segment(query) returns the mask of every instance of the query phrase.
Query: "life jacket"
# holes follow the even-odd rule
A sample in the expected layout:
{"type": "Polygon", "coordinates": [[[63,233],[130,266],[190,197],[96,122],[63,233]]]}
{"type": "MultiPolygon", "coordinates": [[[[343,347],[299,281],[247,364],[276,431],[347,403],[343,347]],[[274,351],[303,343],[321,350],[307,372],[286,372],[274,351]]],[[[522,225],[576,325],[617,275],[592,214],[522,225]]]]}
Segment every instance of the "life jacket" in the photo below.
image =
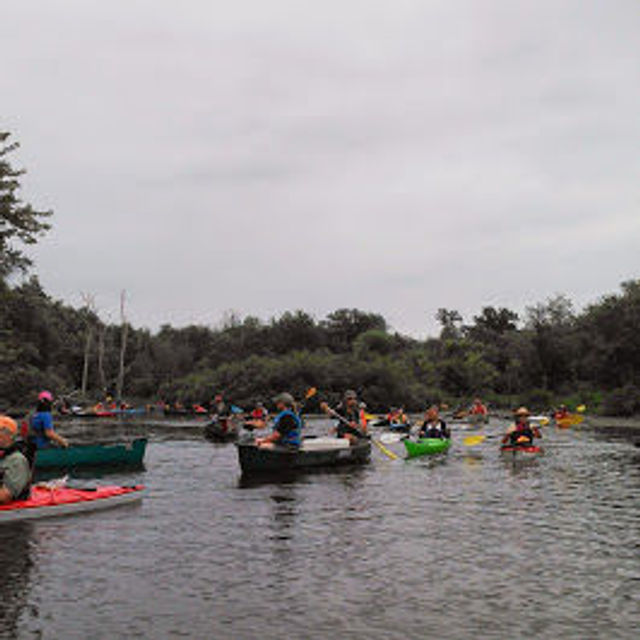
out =
{"type": "Polygon", "coordinates": [[[444,426],[442,420],[438,420],[438,422],[434,424],[432,423],[428,423],[424,424],[420,431],[420,436],[427,438],[445,438],[446,436],[443,427],[444,426]]]}
{"type": "Polygon", "coordinates": [[[510,444],[515,446],[517,445],[522,446],[528,444],[532,444],[534,439],[534,432],[530,424],[515,424],[516,429],[509,434],[510,440],[510,444]],[[523,443],[519,438],[526,438],[528,441],[528,443],[523,443]]]}
{"type": "Polygon", "coordinates": [[[300,446],[302,437],[302,421],[299,415],[290,409],[286,409],[278,414],[274,421],[274,429],[276,429],[281,419],[286,416],[291,416],[294,418],[297,428],[284,434],[278,444],[294,446],[300,446]]]}

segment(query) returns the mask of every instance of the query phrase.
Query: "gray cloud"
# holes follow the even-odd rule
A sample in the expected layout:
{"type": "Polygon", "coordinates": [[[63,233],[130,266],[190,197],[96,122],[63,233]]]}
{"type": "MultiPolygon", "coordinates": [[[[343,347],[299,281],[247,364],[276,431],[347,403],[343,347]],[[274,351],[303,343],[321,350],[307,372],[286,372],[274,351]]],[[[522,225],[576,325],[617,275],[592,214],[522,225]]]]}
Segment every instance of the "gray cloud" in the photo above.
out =
{"type": "Polygon", "coordinates": [[[215,322],[229,307],[264,317],[292,308],[305,308],[320,316],[342,305],[382,311],[397,329],[419,333],[434,330],[433,314],[439,306],[454,307],[469,315],[485,304],[502,304],[518,309],[563,290],[581,304],[638,275],[637,248],[640,237],[638,206],[640,71],[637,42],[640,14],[637,2],[542,2],[526,5],[509,2],[303,2],[118,2],[54,1],[25,3],[6,1],[0,31],[3,118],[0,125],[13,131],[22,143],[20,162],[29,169],[24,194],[37,205],[55,208],[55,229],[34,251],[41,279],[51,292],[77,303],[79,291],[95,291],[103,308],[116,310],[119,288],[130,290],[132,319],[140,324],[215,322]]]}

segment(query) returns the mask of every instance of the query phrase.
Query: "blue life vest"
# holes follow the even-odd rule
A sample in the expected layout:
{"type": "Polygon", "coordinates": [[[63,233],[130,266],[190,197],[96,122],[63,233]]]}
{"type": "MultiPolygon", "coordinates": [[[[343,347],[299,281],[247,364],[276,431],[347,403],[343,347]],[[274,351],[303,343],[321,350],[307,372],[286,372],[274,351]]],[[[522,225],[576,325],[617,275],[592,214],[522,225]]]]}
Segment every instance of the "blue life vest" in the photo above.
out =
{"type": "Polygon", "coordinates": [[[294,446],[300,446],[302,437],[301,430],[302,432],[302,422],[300,416],[292,410],[287,409],[279,413],[274,420],[274,430],[276,430],[281,419],[286,416],[292,416],[294,419],[296,424],[296,428],[283,435],[278,444],[294,446]]]}
{"type": "Polygon", "coordinates": [[[50,448],[52,444],[48,437],[45,435],[45,431],[53,429],[53,422],[51,413],[47,412],[37,412],[31,419],[30,424],[37,449],[50,448]]]}

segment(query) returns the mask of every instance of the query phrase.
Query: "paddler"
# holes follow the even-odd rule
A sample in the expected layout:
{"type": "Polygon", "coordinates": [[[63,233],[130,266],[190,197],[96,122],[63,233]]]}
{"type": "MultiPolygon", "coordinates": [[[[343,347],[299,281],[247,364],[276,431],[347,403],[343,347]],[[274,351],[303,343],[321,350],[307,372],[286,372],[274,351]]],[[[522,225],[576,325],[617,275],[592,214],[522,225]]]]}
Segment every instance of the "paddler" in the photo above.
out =
{"type": "Polygon", "coordinates": [[[38,396],[38,402],[36,408],[36,412],[32,417],[30,421],[32,439],[37,449],[44,449],[56,446],[66,448],[69,446],[68,441],[54,430],[52,414],[53,396],[50,391],[42,391],[38,396]]]}
{"type": "Polygon", "coordinates": [[[474,416],[481,416],[486,418],[488,415],[488,409],[486,405],[482,401],[480,398],[475,398],[471,407],[469,413],[474,416]]]}
{"type": "Polygon", "coordinates": [[[335,428],[336,437],[347,439],[352,445],[357,443],[361,439],[367,437],[367,422],[365,412],[360,407],[358,402],[357,393],[353,390],[347,390],[344,394],[342,401],[335,410],[330,408],[326,402],[320,405],[323,412],[338,418],[340,420],[335,428]]]}
{"type": "Polygon", "coordinates": [[[559,421],[567,420],[571,415],[566,405],[565,404],[561,404],[558,410],[554,414],[554,420],[559,421]]]}
{"type": "Polygon", "coordinates": [[[418,438],[433,438],[450,439],[451,435],[445,421],[440,418],[438,406],[434,405],[427,409],[423,422],[418,433],[418,438]]]}
{"type": "Polygon", "coordinates": [[[259,447],[265,448],[285,447],[291,449],[296,449],[300,447],[302,436],[302,422],[296,410],[294,397],[290,394],[285,392],[276,396],[273,400],[278,412],[274,419],[273,429],[272,433],[265,437],[256,439],[256,443],[259,447]]]}
{"type": "Polygon", "coordinates": [[[16,445],[18,430],[16,422],[11,418],[4,416],[0,416],[0,504],[5,504],[17,500],[29,498],[31,478],[31,468],[27,458],[16,445]]]}
{"type": "Polygon", "coordinates": [[[519,446],[532,446],[534,438],[542,438],[541,434],[538,428],[531,425],[529,421],[530,413],[526,407],[521,407],[514,412],[515,422],[508,428],[506,433],[502,440],[502,445],[519,446]]]}

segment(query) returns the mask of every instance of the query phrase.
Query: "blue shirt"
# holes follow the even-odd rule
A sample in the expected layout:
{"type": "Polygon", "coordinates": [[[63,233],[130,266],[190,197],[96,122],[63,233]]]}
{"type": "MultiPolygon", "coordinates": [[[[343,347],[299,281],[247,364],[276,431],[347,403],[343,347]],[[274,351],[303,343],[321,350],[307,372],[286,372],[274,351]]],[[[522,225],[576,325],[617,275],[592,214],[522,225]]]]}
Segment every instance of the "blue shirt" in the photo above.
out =
{"type": "Polygon", "coordinates": [[[50,448],[52,444],[48,437],[45,435],[45,431],[53,430],[53,420],[50,412],[37,412],[31,419],[31,428],[33,432],[35,442],[37,449],[50,448]]]}
{"type": "Polygon", "coordinates": [[[299,416],[291,410],[285,410],[278,414],[274,421],[274,431],[278,432],[280,437],[278,441],[279,444],[288,445],[298,447],[301,443],[301,437],[302,423],[299,416]]]}

